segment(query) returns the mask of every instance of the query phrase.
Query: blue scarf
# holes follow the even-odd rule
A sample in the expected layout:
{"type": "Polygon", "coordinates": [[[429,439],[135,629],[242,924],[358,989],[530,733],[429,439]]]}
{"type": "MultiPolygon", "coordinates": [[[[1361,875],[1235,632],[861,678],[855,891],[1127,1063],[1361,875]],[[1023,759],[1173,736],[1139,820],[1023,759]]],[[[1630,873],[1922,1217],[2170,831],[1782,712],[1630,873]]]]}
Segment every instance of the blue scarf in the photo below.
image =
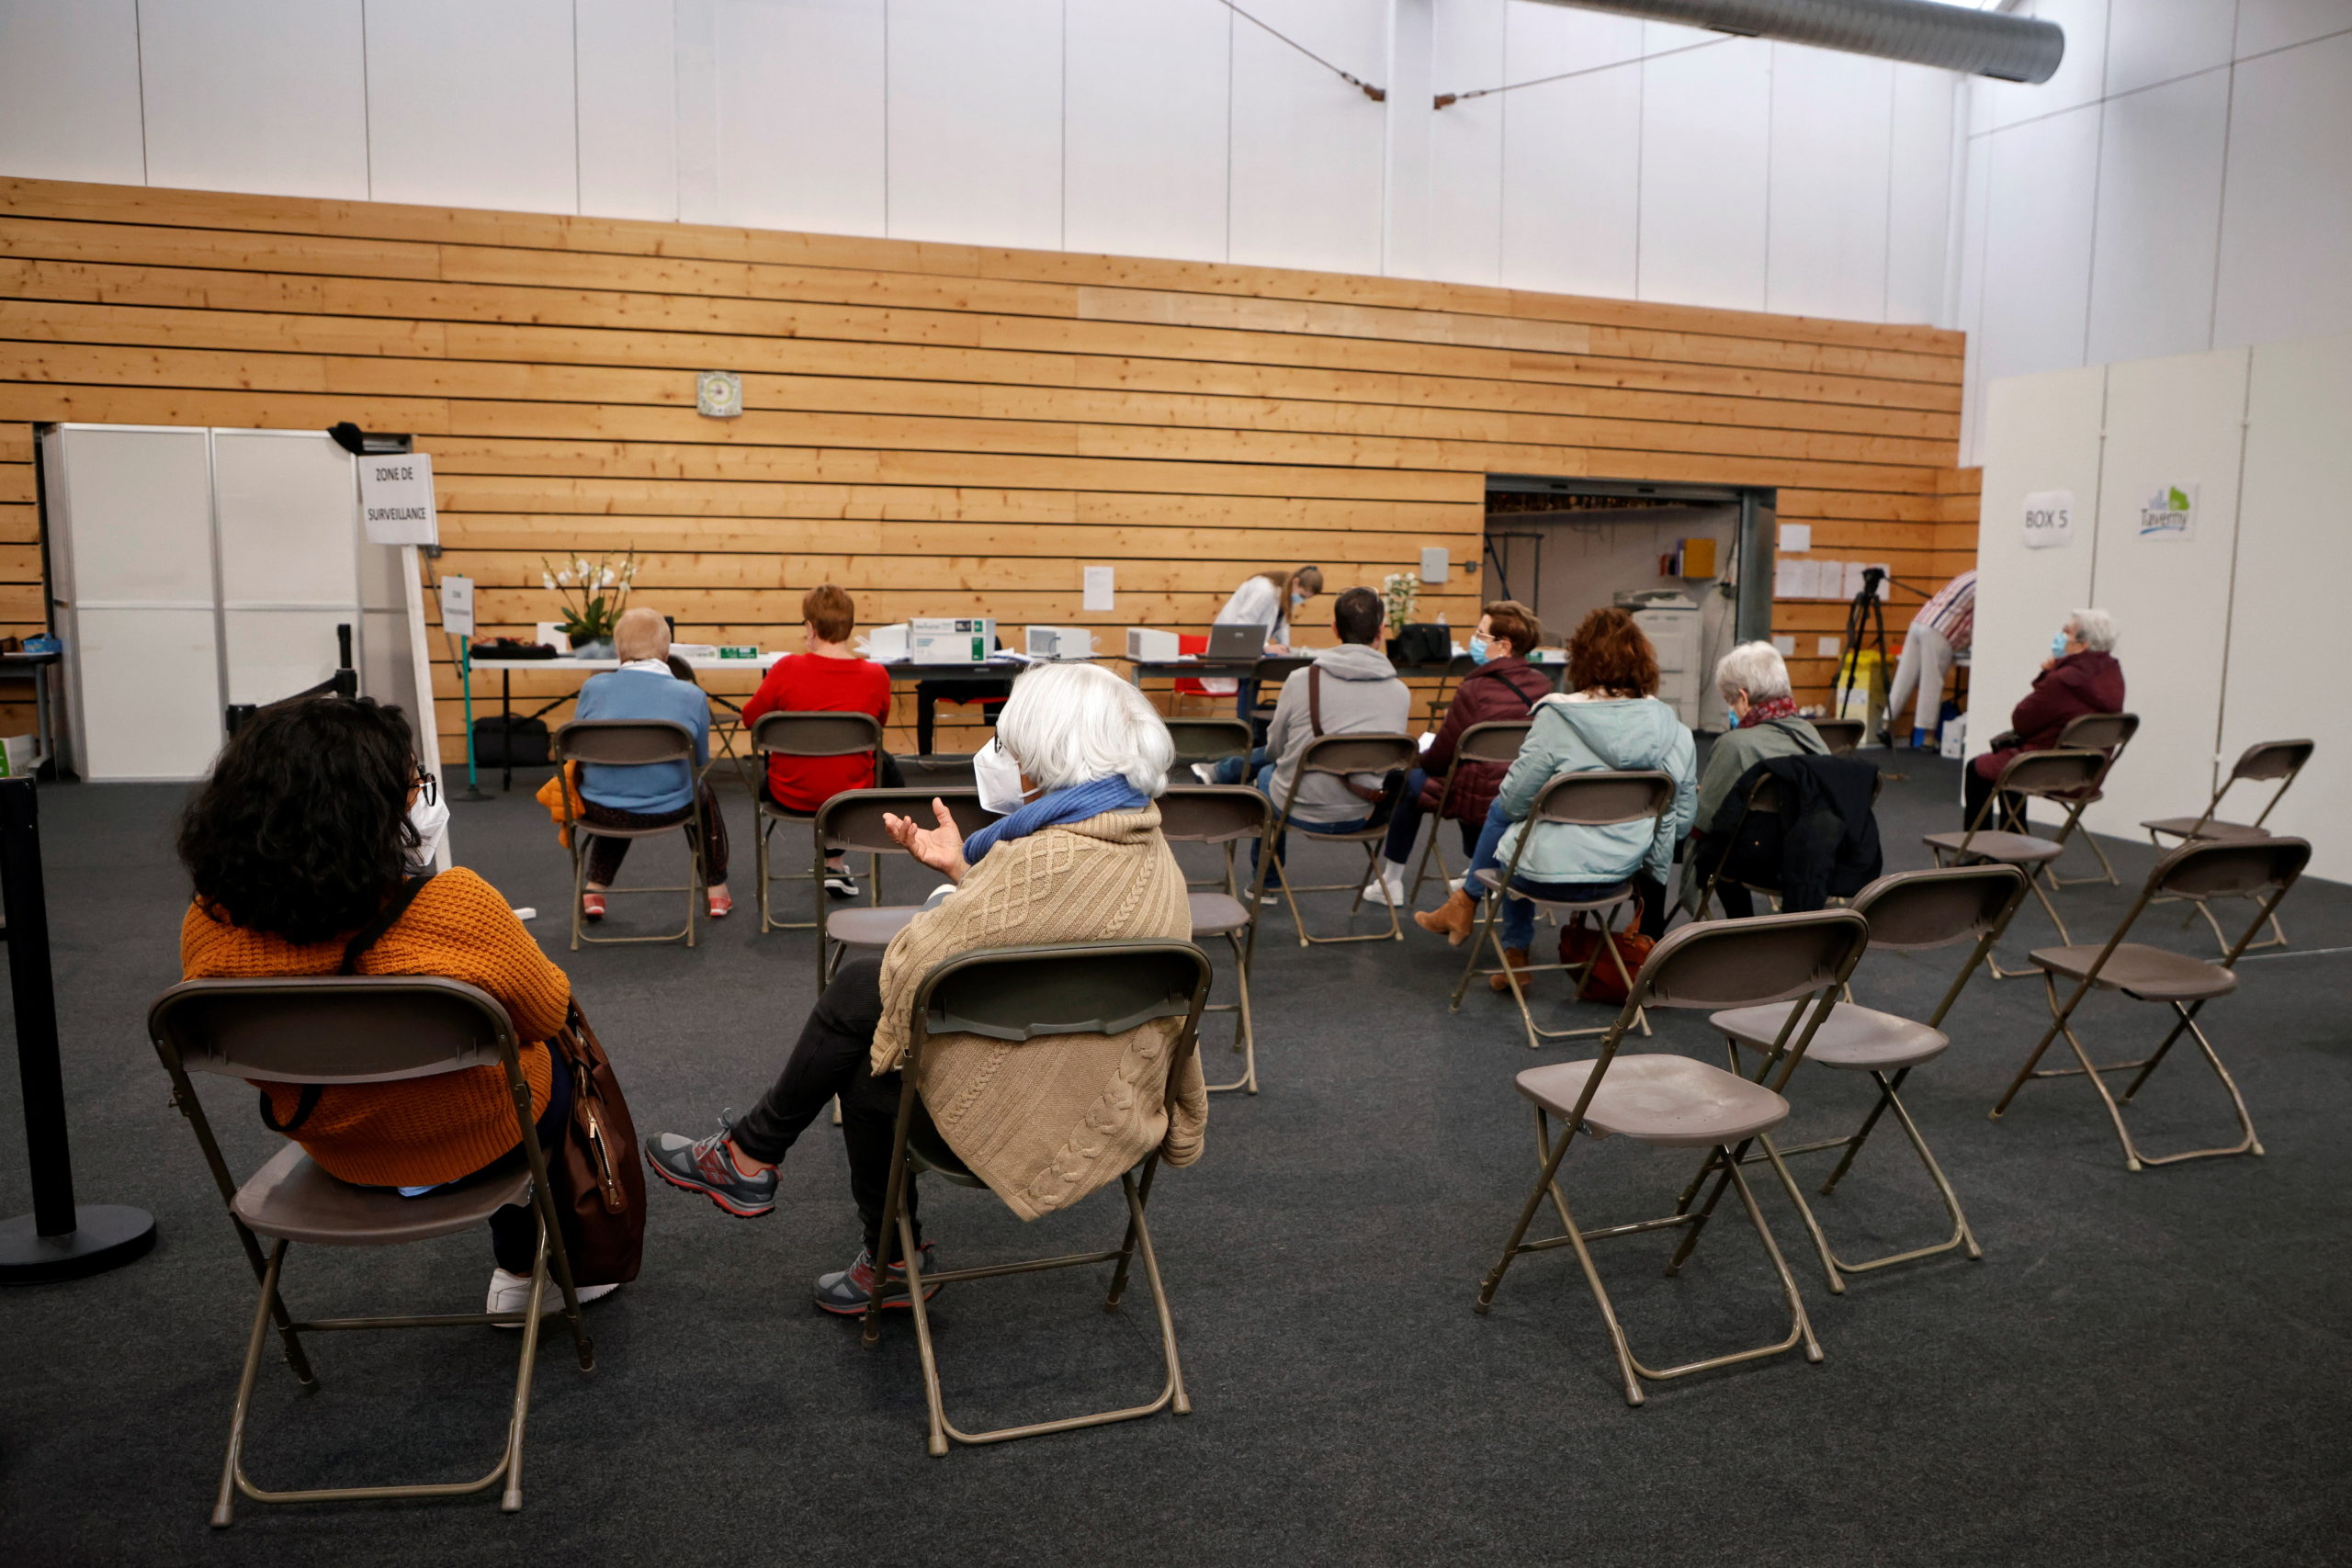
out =
{"type": "Polygon", "coordinates": [[[1139,810],[1149,804],[1148,797],[1134,788],[1125,778],[1115,775],[1045,795],[968,837],[963,847],[967,863],[976,864],[999,842],[1021,839],[1050,826],[1089,818],[1105,812],[1139,810]]]}

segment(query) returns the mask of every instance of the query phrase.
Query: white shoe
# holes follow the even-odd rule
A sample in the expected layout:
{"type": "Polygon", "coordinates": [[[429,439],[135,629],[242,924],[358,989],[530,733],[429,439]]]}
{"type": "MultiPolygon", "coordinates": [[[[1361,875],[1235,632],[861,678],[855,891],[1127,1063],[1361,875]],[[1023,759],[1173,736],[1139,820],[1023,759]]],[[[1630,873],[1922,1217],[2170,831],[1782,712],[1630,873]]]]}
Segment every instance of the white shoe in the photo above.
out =
{"type": "Polygon", "coordinates": [[[1403,908],[1406,902],[1403,881],[1405,867],[1396,863],[1383,861],[1364,886],[1362,896],[1364,900],[1383,902],[1398,908],[1403,908]]]}
{"type": "Polygon", "coordinates": [[[1203,784],[1215,785],[1217,782],[1215,773],[1215,764],[1204,762],[1196,762],[1190,765],[1191,771],[1196,779],[1203,784]]]}
{"type": "MultiPolygon", "coordinates": [[[[522,1313],[528,1304],[531,1283],[530,1276],[510,1272],[502,1268],[494,1268],[484,1309],[491,1313],[522,1313]]],[[[561,1290],[550,1274],[541,1303],[543,1316],[560,1313],[564,1303],[561,1290]]],[[[577,1297],[583,1305],[608,1295],[619,1287],[616,1283],[577,1287],[577,1297]]],[[[500,1324],[493,1326],[520,1329],[520,1324],[500,1324]]]]}
{"type": "Polygon", "coordinates": [[[1466,877],[1450,878],[1445,885],[1449,894],[1463,890],[1466,877]]]}

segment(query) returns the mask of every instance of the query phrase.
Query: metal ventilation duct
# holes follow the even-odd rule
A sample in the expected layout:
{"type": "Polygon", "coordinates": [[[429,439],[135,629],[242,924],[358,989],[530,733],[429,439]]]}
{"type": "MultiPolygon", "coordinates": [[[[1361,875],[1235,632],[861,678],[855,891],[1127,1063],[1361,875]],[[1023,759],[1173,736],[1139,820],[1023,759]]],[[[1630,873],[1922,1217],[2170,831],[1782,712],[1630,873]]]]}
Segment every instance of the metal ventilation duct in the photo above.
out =
{"type": "Polygon", "coordinates": [[[2031,84],[2046,82],[2057,69],[2065,49],[2063,30],[2053,22],[1926,0],[1544,0],[1549,4],[1613,12],[1734,34],[1763,38],[2031,84]]]}

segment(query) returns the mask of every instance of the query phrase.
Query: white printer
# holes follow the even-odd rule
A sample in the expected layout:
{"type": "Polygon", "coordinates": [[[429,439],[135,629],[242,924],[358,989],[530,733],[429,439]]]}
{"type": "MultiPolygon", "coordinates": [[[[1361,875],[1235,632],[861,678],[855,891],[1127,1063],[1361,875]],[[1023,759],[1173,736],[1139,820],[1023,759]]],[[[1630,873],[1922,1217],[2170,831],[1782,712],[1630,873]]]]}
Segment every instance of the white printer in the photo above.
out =
{"type": "Polygon", "coordinates": [[[1700,721],[1702,694],[1707,673],[1698,668],[1701,657],[1700,604],[1683,593],[1668,589],[1618,593],[1614,606],[1628,610],[1655,649],[1659,671],[1658,698],[1669,705],[1685,726],[1696,728],[1700,721]]]}

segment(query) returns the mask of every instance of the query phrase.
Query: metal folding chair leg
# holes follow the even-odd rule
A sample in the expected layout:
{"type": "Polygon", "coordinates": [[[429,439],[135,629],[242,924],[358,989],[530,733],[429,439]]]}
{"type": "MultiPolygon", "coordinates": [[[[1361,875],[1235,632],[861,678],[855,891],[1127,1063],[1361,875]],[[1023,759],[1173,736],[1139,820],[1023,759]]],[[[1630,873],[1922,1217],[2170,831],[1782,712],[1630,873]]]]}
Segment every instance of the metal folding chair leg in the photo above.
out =
{"type": "Polygon", "coordinates": [[[688,860],[687,884],[623,888],[613,887],[603,890],[606,897],[684,891],[688,896],[686,920],[682,931],[628,937],[597,937],[585,935],[582,901],[586,892],[585,823],[574,823],[572,850],[573,872],[571,916],[571,951],[577,952],[584,942],[594,945],[618,945],[673,942],[683,937],[687,947],[696,947],[697,920],[705,893],[699,837],[682,834],[688,860]]]}
{"type": "MultiPolygon", "coordinates": [[[[1574,976],[1570,995],[1577,995],[1605,953],[1617,970],[1621,981],[1631,992],[1633,976],[1604,920],[1593,957],[1581,965],[1561,963],[1533,964],[1516,969],[1506,960],[1497,924],[1503,894],[1498,893],[1482,901],[1481,925],[1471,944],[1471,955],[1451,998],[1450,1010],[1457,1010],[1472,978],[1480,974],[1503,976],[1519,1010],[1530,1049],[1539,1048],[1543,1041],[1606,1034],[1611,1025],[1563,1030],[1546,1030],[1534,1021],[1521,977],[1544,973],[1570,972],[1574,976]],[[1480,971],[1479,955],[1488,945],[1493,948],[1497,968],[1480,971]]],[[[1645,1009],[1636,1009],[1635,1021],[1645,1038],[1653,1035],[1645,1009]]]]}
{"type": "Polygon", "coordinates": [[[1239,937],[1230,931],[1223,933],[1233,952],[1238,996],[1237,1003],[1204,1006],[1203,1012],[1235,1012],[1238,1023],[1233,1049],[1243,1055],[1243,1075],[1234,1082],[1204,1086],[1209,1093],[1240,1089],[1253,1095],[1258,1092],[1254,1042],[1254,1026],[1250,991],[1249,955],[1239,937]]]}
{"type": "Polygon", "coordinates": [[[2062,877],[2056,873],[2054,862],[2049,873],[2049,880],[2053,887],[2085,885],[2102,880],[2109,886],[2120,886],[2120,881],[2114,868],[2093,833],[2084,830],[2080,835],[2081,841],[2088,847],[2100,865],[2101,876],[2062,877]]]}
{"type": "Polygon", "coordinates": [[[1353,894],[1348,912],[1351,918],[1363,908],[1364,886],[1378,869],[1380,844],[1376,840],[1364,842],[1367,858],[1366,877],[1353,883],[1298,886],[1290,881],[1286,865],[1278,860],[1271,869],[1281,877],[1282,890],[1302,947],[1385,940],[1404,941],[1397,906],[1383,900],[1388,919],[1387,931],[1336,936],[1314,935],[1307,929],[1297,902],[1297,894],[1348,891],[1353,894]]]}

